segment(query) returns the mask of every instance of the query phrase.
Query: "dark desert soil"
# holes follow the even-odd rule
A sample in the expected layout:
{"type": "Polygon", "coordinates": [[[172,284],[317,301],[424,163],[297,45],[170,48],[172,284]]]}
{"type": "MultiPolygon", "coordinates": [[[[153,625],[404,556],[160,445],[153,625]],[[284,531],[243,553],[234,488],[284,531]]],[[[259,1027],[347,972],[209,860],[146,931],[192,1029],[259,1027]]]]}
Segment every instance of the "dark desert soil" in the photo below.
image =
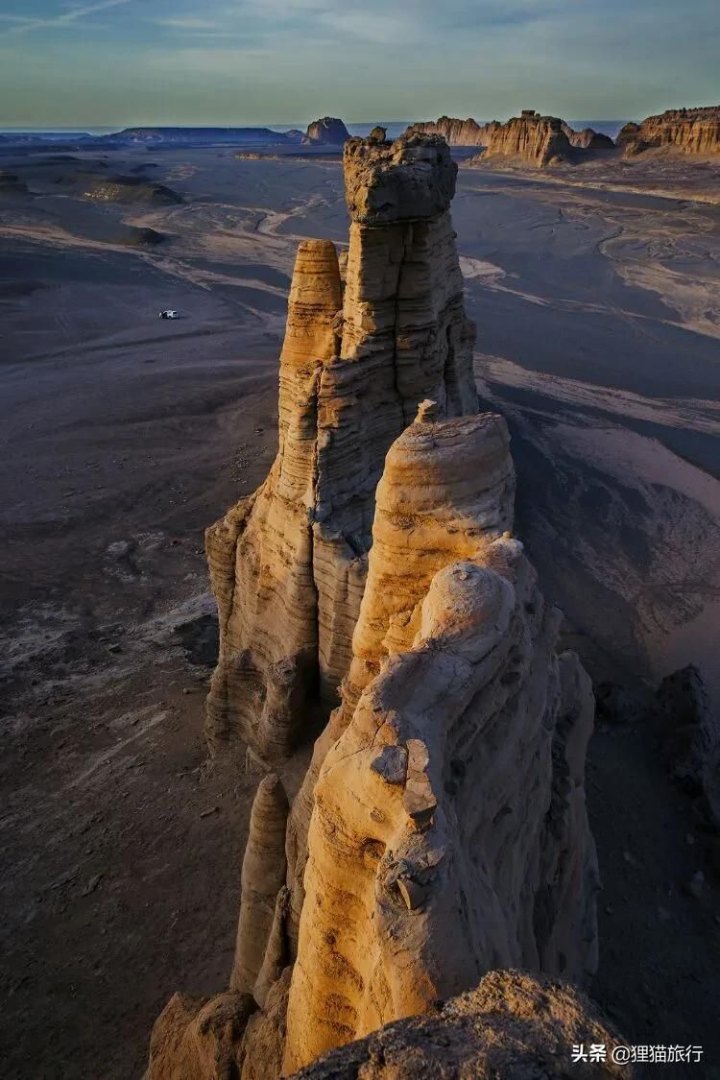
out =
{"type": "MultiPolygon", "coordinates": [[[[184,202],[160,206],[87,202],[82,191],[100,173],[133,174],[148,153],[108,161],[0,162],[29,189],[0,196],[1,439],[2,645],[0,790],[3,1080],[122,1080],[142,1075],[151,1024],[172,992],[210,993],[224,986],[231,962],[247,815],[256,780],[233,762],[208,769],[202,734],[203,698],[214,654],[214,625],[202,547],[202,529],[263,479],[275,450],[277,359],[296,237],[344,235],[338,164],[236,160],[207,152],[165,153],[151,180],[179,193],[184,202]],[[128,249],[126,229],[156,229],[168,242],[128,249]],[[176,324],[156,319],[165,306],[181,310],[176,324]]],[[[596,675],[647,685],[689,658],[699,659],[710,682],[718,672],[718,330],[718,211],[702,203],[572,190],[520,177],[462,176],[455,209],[470,312],[477,321],[480,390],[511,420],[520,491],[519,529],[550,593],[569,613],[568,634],[596,675]]],[[[631,1043],[703,1044],[706,1060],[690,1072],[662,1067],[662,1076],[720,1076],[720,853],[666,773],[658,736],[638,712],[629,724],[601,723],[591,743],[587,790],[605,890],[600,896],[601,966],[592,991],[631,1043]],[[698,870],[706,880],[696,896],[687,886],[698,870]]]]}

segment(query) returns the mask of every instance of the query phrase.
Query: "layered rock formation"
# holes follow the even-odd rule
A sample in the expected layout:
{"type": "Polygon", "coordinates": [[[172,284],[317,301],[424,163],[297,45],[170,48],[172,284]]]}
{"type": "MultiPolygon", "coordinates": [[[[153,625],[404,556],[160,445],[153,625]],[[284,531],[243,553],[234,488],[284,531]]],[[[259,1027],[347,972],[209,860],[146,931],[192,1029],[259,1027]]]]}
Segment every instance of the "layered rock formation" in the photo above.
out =
{"type": "Polygon", "coordinates": [[[408,131],[441,136],[450,146],[463,146],[468,147],[485,145],[484,139],[485,125],[480,125],[476,120],[469,118],[464,120],[443,115],[436,121],[415,123],[408,131]]]}
{"type": "Polygon", "coordinates": [[[254,495],[242,501],[206,534],[211,578],[220,613],[220,657],[209,697],[207,733],[212,747],[242,738],[265,760],[283,758],[305,734],[323,700],[331,705],[351,659],[350,643],[363,591],[374,509],[374,494],[388,446],[414,417],[418,402],[430,394],[451,416],[476,411],[477,398],[472,371],[473,328],[463,312],[463,286],[449,213],[457,170],[443,141],[415,135],[390,144],[351,139],[345,150],[346,190],[351,226],[343,295],[335,249],[330,242],[305,242],[299,249],[290,295],[286,336],[280,360],[279,452],[268,479],[254,495]]]}
{"type": "Polygon", "coordinates": [[[496,122],[486,125],[484,135],[486,149],[481,160],[506,159],[526,166],[539,167],[577,160],[577,153],[563,128],[563,121],[556,117],[542,116],[527,109],[520,117],[515,117],[503,124],[496,122]]]}
{"type": "Polygon", "coordinates": [[[315,144],[332,145],[341,146],[350,139],[350,135],[345,125],[341,119],[329,117],[325,117],[309,123],[303,142],[315,144]]]}
{"type": "MultiPolygon", "coordinates": [[[[231,988],[209,1003],[174,997],[155,1027],[148,1077],[208,1080],[231,1066],[243,1080],[271,1080],[402,1017],[431,1012],[435,1001],[470,989],[491,969],[517,966],[581,981],[596,966],[596,859],[585,810],[584,761],[594,713],[590,682],[574,654],[555,651],[560,614],[545,604],[521,543],[512,538],[514,475],[505,420],[478,409],[471,368],[473,332],[464,315],[460,274],[448,209],[456,174],[445,143],[435,137],[415,135],[394,142],[351,140],[345,150],[346,197],[352,222],[341,316],[338,262],[330,243],[304,243],[298,252],[281,363],[278,456],[265,484],[209,531],[208,548],[220,612],[221,654],[210,701],[210,734],[217,750],[224,739],[246,739],[260,759],[282,758],[296,740],[308,737],[308,714],[340,687],[340,700],[317,742],[302,786],[289,811],[281,781],[269,773],[257,789],[242,873],[242,899],[231,988]]],[[[517,1004],[524,1024],[523,985],[509,980],[491,992],[517,1004]]],[[[462,1061],[495,1061],[477,1041],[462,1061]]],[[[467,1006],[481,1015],[492,994],[467,1006]]]]}
{"type": "MultiPolygon", "coordinates": [[[[285,1070],[299,1067],[338,1043],[350,1041],[397,1017],[426,1011],[434,1000],[473,985],[487,969],[517,965],[581,978],[595,965],[595,852],[587,832],[583,787],[584,757],[593,714],[589,681],[573,658],[553,656],[558,618],[542,604],[531,569],[517,540],[488,541],[503,510],[498,501],[486,530],[458,504],[448,521],[448,542],[433,550],[411,501],[393,504],[393,517],[407,518],[405,541],[394,550],[416,556],[446,564],[425,585],[420,577],[415,608],[409,602],[398,612],[384,610],[384,594],[372,592],[374,544],[364,603],[372,629],[384,630],[378,674],[369,678],[347,727],[329,749],[314,785],[296,961],[289,988],[285,1070]]],[[[353,642],[359,666],[373,665],[364,658],[364,609],[353,642]]],[[[459,452],[478,469],[467,445],[459,452]]],[[[412,437],[435,436],[410,429],[412,437]]],[[[339,709],[334,733],[343,725],[339,709]]]]}
{"type": "MultiPolygon", "coordinates": [[[[483,978],[478,987],[444,1003],[433,1004],[426,1014],[386,1025],[367,1037],[333,1051],[293,1075],[292,1080],[510,1080],[566,1080],[569,1076],[583,1080],[633,1080],[637,1073],[632,1065],[614,1065],[610,1059],[612,1047],[627,1044],[583,994],[566,984],[514,971],[494,971],[483,978]],[[572,1061],[572,1047],[581,1046],[587,1051],[592,1044],[606,1047],[607,1061],[572,1061]]],[[[227,995],[211,1008],[176,994],[155,1026],[148,1080],[213,1080],[239,1074],[244,1062],[233,1048],[232,1033],[247,1023],[247,1000],[238,995],[227,995]]],[[[270,1067],[260,1075],[269,1080],[279,1075],[270,1067]]]]}
{"type": "Polygon", "coordinates": [[[611,150],[615,147],[611,139],[589,128],[577,132],[559,118],[542,116],[533,110],[523,110],[521,116],[502,123],[495,121],[480,126],[474,119],[460,120],[443,116],[437,121],[412,125],[409,131],[441,135],[450,145],[472,147],[485,147],[485,153],[475,161],[503,159],[519,164],[539,167],[566,162],[578,162],[598,150],[611,150]]]}
{"type": "Polygon", "coordinates": [[[622,147],[627,155],[633,155],[649,150],[664,149],[684,154],[709,157],[720,154],[720,105],[710,107],[670,110],[662,114],[648,117],[639,124],[633,123],[625,124],[618,136],[618,145],[622,147]]]}

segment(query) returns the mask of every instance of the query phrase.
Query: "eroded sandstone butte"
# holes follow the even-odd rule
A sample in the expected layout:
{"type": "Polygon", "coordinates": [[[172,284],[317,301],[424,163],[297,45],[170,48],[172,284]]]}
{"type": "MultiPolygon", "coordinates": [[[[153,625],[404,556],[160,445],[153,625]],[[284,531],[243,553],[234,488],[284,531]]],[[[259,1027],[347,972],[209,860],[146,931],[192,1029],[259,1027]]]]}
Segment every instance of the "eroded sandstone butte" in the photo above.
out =
{"type": "Polygon", "coordinates": [[[277,458],[265,483],[208,531],[206,544],[220,619],[220,656],[209,696],[207,732],[211,747],[243,739],[265,760],[281,759],[305,736],[317,710],[336,701],[336,690],[351,661],[351,638],[363,592],[374,511],[374,495],[388,447],[414,417],[418,402],[431,395],[451,417],[478,410],[472,371],[473,327],[464,314],[463,287],[449,211],[457,170],[442,139],[413,136],[390,144],[359,140],[347,142],[344,157],[347,199],[351,222],[343,291],[335,247],[325,240],[300,244],[290,294],[286,335],[280,360],[279,443],[277,458]]]}
{"type": "Polygon", "coordinates": [[[512,118],[505,123],[493,122],[485,127],[485,150],[482,161],[505,160],[535,167],[541,167],[575,160],[577,153],[563,128],[563,121],[556,117],[542,116],[527,109],[521,116],[512,118]]]}
{"type": "Polygon", "coordinates": [[[484,147],[486,152],[473,161],[506,160],[511,163],[540,167],[554,164],[586,160],[599,150],[614,150],[614,144],[610,138],[587,128],[579,133],[559,118],[540,115],[533,110],[524,110],[520,116],[503,123],[495,121],[481,125],[472,119],[460,120],[444,116],[437,121],[412,125],[409,131],[441,135],[451,146],[484,147]]]}
{"type": "MultiPolygon", "coordinates": [[[[433,1011],[435,1001],[472,989],[488,971],[518,967],[579,982],[595,968],[597,864],[585,809],[584,764],[595,709],[588,677],[574,654],[556,652],[560,614],[545,603],[521,542],[512,536],[515,486],[507,427],[501,416],[479,411],[471,370],[473,332],[465,317],[449,205],[456,175],[445,144],[435,137],[414,135],[394,143],[352,140],[345,150],[346,194],[352,222],[341,318],[333,315],[342,289],[334,249],[327,243],[301,245],[292,287],[280,382],[280,447],[267,482],[209,533],[208,546],[221,615],[222,651],[211,702],[211,737],[248,740],[261,760],[284,755],[293,739],[307,738],[308,703],[323,690],[341,696],[316,744],[304,781],[290,808],[279,776],[268,772],[257,790],[244,862],[236,952],[228,990],[208,1002],[174,996],[154,1029],[148,1080],[205,1080],[234,1071],[245,1080],[268,1080],[304,1067],[329,1050],[366,1036],[391,1021],[433,1011]]],[[[548,996],[548,1016],[563,997],[548,996]]]]}
{"type": "Polygon", "coordinates": [[[341,119],[326,116],[310,123],[306,131],[303,141],[307,143],[316,144],[341,146],[350,139],[350,135],[344,123],[341,119]]]}
{"type": "Polygon", "coordinates": [[[484,131],[485,127],[472,118],[462,119],[450,117],[443,115],[436,121],[421,122],[411,125],[409,131],[418,133],[439,135],[451,146],[463,146],[468,147],[485,145],[484,140],[484,131]]]}
{"type": "Polygon", "coordinates": [[[617,141],[627,155],[635,155],[645,151],[662,149],[683,154],[708,157],[720,154],[720,106],[670,110],[662,114],[648,117],[640,123],[627,123],[619,133],[617,141]]]}

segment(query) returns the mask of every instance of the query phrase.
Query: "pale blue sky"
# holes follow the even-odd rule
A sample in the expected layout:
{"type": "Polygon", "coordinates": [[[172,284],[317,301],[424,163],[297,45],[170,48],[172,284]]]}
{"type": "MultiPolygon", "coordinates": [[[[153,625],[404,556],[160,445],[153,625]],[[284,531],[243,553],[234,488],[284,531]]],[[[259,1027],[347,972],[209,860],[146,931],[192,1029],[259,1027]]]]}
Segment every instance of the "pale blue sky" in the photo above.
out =
{"type": "Polygon", "coordinates": [[[240,124],[302,122],[327,113],[352,121],[431,118],[441,114],[503,119],[526,106],[574,119],[637,118],[672,106],[719,103],[720,0],[363,0],[362,4],[333,0],[11,0],[0,0],[0,126],[81,126],[141,124],[240,124]]]}

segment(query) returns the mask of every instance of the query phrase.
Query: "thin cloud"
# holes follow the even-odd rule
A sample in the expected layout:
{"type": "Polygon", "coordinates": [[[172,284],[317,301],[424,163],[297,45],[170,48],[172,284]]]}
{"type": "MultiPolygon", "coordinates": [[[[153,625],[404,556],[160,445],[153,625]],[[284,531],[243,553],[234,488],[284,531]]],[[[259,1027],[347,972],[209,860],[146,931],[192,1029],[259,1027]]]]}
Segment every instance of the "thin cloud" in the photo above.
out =
{"type": "Polygon", "coordinates": [[[6,33],[10,34],[19,35],[40,29],[61,28],[78,22],[88,16],[133,2],[133,0],[97,0],[97,2],[76,7],[57,15],[45,18],[31,18],[23,19],[19,17],[20,21],[13,20],[13,24],[6,33]]]}
{"type": "Polygon", "coordinates": [[[215,31],[222,32],[225,25],[221,21],[194,17],[190,16],[185,17],[179,16],[177,17],[156,17],[148,20],[152,24],[172,30],[191,32],[215,31]]]}

